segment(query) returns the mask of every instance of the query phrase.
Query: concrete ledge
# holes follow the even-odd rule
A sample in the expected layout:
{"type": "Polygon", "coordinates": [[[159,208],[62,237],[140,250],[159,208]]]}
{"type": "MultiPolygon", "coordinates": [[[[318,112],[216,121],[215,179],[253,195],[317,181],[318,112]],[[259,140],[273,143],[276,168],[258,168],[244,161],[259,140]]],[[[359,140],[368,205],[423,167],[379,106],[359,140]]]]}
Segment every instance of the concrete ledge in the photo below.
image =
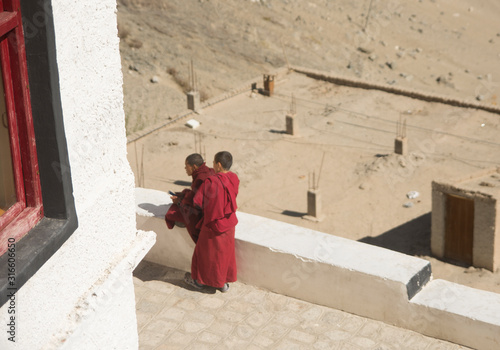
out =
{"type": "Polygon", "coordinates": [[[417,322],[407,325],[412,329],[424,334],[438,338],[444,339],[478,349],[500,349],[500,294],[479,290],[443,280],[434,280],[410,301],[414,306],[412,314],[419,316],[413,320],[417,322]]]}
{"type": "MultiPolygon", "coordinates": [[[[413,330],[428,335],[479,349],[497,349],[500,342],[500,295],[486,292],[439,280],[427,283],[432,279],[430,265],[428,261],[382,248],[330,235],[316,231],[249,214],[238,212],[239,223],[236,229],[236,250],[239,281],[264,288],[274,292],[349,312],[413,330]]],[[[164,215],[170,204],[169,196],[165,192],[136,188],[136,196],[138,229],[156,231],[158,241],[146,256],[146,260],[188,271],[194,246],[185,229],[167,230],[164,220],[164,215]]]]}
{"type": "Polygon", "coordinates": [[[153,231],[157,233],[156,239],[156,243],[145,255],[144,259],[161,265],[173,267],[185,271],[190,271],[191,259],[194,248],[194,243],[189,236],[186,229],[176,227],[172,230],[168,229],[164,220],[164,216],[172,203],[170,197],[167,193],[150,189],[136,188],[135,195],[136,193],[137,228],[146,231],[153,231]]]}
{"type": "MultiPolygon", "coordinates": [[[[250,249],[251,245],[264,247],[275,255],[281,253],[281,258],[285,255],[293,256],[302,271],[292,271],[295,265],[285,264],[278,265],[279,281],[289,280],[284,284],[274,280],[274,287],[285,290],[307,288],[307,284],[302,282],[310,277],[320,269],[333,269],[344,270],[359,274],[361,278],[369,279],[371,283],[379,282],[389,286],[389,292],[400,289],[401,293],[400,297],[406,300],[414,296],[417,291],[431,278],[430,262],[424,260],[381,248],[281,222],[245,213],[238,213],[239,223],[236,230],[239,248],[246,246],[250,249]],[[301,279],[300,288],[296,286],[298,281],[294,277],[301,279]],[[306,267],[305,264],[314,264],[314,268],[306,267]]],[[[250,264],[241,271],[243,279],[254,264],[250,264]]],[[[360,281],[342,281],[343,287],[348,283],[356,283],[360,281]]],[[[326,276],[317,276],[323,278],[330,278],[326,276]]],[[[240,249],[239,253],[246,253],[240,249]]],[[[330,291],[329,298],[333,298],[330,291]]],[[[373,296],[367,296],[370,300],[373,296]]],[[[257,276],[251,280],[256,280],[257,276]]]]}

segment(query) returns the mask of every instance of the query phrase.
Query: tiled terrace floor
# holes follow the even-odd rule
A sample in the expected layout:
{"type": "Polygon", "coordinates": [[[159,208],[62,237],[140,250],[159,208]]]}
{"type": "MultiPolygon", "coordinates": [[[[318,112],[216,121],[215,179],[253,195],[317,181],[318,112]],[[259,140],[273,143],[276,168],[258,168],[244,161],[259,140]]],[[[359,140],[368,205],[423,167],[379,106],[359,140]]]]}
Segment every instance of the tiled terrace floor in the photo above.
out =
{"type": "Polygon", "coordinates": [[[226,294],[213,290],[206,293],[191,290],[183,281],[184,272],[179,270],[143,261],[134,272],[134,279],[139,337],[139,346],[140,350],[159,349],[281,349],[285,350],[302,349],[330,349],[346,350],[355,349],[384,350],[388,349],[443,350],[468,349],[458,345],[425,336],[415,332],[388,325],[382,322],[364,318],[344,312],[291,298],[238,282],[231,284],[230,290],[226,294]]]}

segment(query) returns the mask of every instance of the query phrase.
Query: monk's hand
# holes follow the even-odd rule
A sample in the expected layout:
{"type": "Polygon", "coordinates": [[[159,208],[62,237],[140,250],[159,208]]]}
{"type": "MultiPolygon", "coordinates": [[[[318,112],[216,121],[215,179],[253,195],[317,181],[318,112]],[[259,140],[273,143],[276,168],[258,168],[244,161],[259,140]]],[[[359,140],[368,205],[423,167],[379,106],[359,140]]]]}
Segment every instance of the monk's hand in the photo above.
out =
{"type": "Polygon", "coordinates": [[[180,198],[177,196],[173,196],[169,197],[171,198],[173,203],[176,204],[178,204],[180,202],[180,198]]]}

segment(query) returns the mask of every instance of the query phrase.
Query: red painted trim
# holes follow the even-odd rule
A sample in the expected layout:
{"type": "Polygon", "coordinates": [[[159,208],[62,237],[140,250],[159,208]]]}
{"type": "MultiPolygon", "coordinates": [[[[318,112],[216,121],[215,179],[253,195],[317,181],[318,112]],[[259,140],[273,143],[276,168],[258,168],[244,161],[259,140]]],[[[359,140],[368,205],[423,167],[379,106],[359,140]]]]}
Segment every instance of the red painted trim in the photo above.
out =
{"type": "Polygon", "coordinates": [[[14,238],[16,243],[23,237],[27,234],[29,230],[35,226],[38,221],[42,218],[41,207],[28,207],[23,210],[11,223],[2,230],[2,234],[0,236],[0,256],[7,250],[8,246],[8,238],[14,238]]]}
{"type": "MultiPolygon", "coordinates": [[[[25,206],[23,202],[18,202],[13,205],[1,216],[0,217],[0,232],[24,210],[25,206]]],[[[3,236],[3,231],[2,234],[3,236]]]]}
{"type": "MultiPolygon", "coordinates": [[[[36,149],[36,145],[30,100],[28,74],[27,71],[24,40],[22,30],[22,26],[18,25],[15,30],[8,35],[9,49],[11,60],[11,68],[14,85],[16,108],[20,130],[21,154],[25,182],[26,202],[28,206],[38,206],[42,204],[42,200],[36,149]]],[[[18,13],[18,19],[20,24],[21,18],[20,13],[18,13]]]]}
{"type": "Polygon", "coordinates": [[[2,71],[3,75],[6,105],[8,113],[10,139],[17,198],[18,202],[0,217],[0,256],[4,251],[2,242],[11,237],[18,239],[22,238],[43,216],[42,196],[40,182],[33,121],[31,107],[22,20],[19,0],[0,0],[0,23],[0,47],[2,71]]]}
{"type": "Polygon", "coordinates": [[[5,101],[9,126],[9,131],[11,151],[11,155],[13,163],[14,179],[16,187],[16,191],[17,201],[25,203],[25,194],[22,163],[21,160],[21,146],[19,142],[18,137],[20,131],[18,128],[18,122],[15,110],[15,105],[13,88],[12,83],[11,69],[10,65],[8,44],[5,38],[0,43],[0,56],[3,75],[5,101]]]}
{"type": "Polygon", "coordinates": [[[15,12],[1,12],[0,15],[0,36],[4,35],[13,29],[18,25],[17,13],[15,12]]]}
{"type": "Polygon", "coordinates": [[[13,69],[13,78],[18,79],[19,86],[19,90],[21,98],[16,99],[18,110],[18,114],[22,109],[25,122],[25,127],[24,134],[26,137],[25,150],[28,154],[22,159],[26,161],[24,170],[25,172],[25,187],[27,187],[26,194],[27,205],[35,207],[42,206],[42,196],[36,148],[36,144],[33,121],[29,88],[29,82],[26,61],[26,54],[20,6],[20,0],[11,0],[12,11],[17,14],[18,25],[15,30],[15,42],[11,43],[16,50],[11,51],[12,55],[12,61],[17,64],[17,69],[13,69]]]}
{"type": "Polygon", "coordinates": [[[12,12],[17,11],[19,8],[19,0],[4,0],[0,2],[3,3],[3,11],[7,11],[12,12]]]}

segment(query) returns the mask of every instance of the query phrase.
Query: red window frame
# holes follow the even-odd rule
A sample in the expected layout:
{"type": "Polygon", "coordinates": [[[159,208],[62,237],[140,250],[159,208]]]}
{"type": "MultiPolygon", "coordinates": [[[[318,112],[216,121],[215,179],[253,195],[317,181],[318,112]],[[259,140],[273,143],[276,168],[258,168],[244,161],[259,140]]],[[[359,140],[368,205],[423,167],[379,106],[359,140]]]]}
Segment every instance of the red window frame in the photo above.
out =
{"type": "Polygon", "coordinates": [[[9,127],[9,133],[17,200],[0,218],[0,256],[6,251],[8,240],[13,238],[17,243],[43,216],[43,209],[34,131],[31,108],[22,19],[19,0],[0,0],[0,57],[1,71],[3,75],[6,107],[9,127]]]}

